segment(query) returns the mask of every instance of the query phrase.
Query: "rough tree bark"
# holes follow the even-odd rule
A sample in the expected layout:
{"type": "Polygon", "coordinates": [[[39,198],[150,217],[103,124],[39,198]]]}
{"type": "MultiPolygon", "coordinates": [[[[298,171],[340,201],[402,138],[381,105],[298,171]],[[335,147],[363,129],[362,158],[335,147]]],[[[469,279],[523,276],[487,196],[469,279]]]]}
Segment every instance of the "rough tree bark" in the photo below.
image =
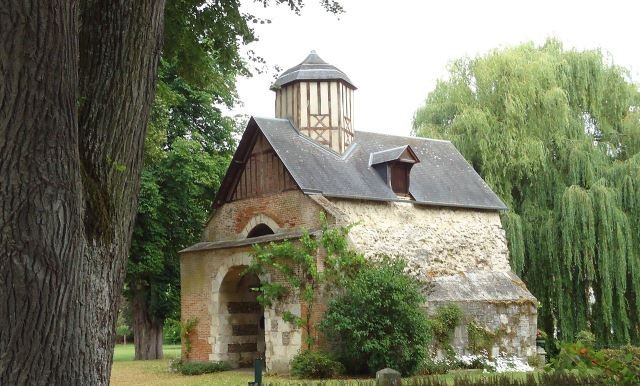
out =
{"type": "Polygon", "coordinates": [[[120,0],[53,1],[3,0],[0,6],[0,385],[103,385],[109,383],[117,313],[136,205],[144,135],[153,94],[161,41],[164,2],[160,0],[120,0]]]}
{"type": "Polygon", "coordinates": [[[151,317],[148,303],[145,298],[143,293],[134,295],[132,300],[133,326],[135,353],[135,360],[144,360],[163,359],[163,354],[162,348],[163,340],[163,321],[158,321],[151,317]]]}

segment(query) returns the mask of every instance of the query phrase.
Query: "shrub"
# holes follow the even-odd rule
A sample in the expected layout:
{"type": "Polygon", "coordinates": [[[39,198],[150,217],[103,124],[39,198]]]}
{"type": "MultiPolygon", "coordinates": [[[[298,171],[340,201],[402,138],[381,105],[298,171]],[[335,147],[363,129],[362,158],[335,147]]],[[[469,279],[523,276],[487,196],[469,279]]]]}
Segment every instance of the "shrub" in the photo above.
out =
{"type": "Polygon", "coordinates": [[[430,335],[427,319],[422,309],[425,299],[421,292],[421,287],[418,281],[404,273],[406,262],[385,258],[380,263],[364,266],[351,280],[346,280],[344,291],[329,302],[321,328],[332,343],[337,357],[350,373],[374,372],[386,367],[391,367],[406,375],[414,373],[426,356],[430,335]]]}
{"type": "Polygon", "coordinates": [[[432,375],[445,374],[449,372],[449,371],[458,367],[458,365],[446,359],[436,360],[428,356],[419,367],[417,373],[421,375],[432,375]]]}
{"type": "Polygon", "coordinates": [[[164,323],[163,330],[163,343],[168,344],[180,344],[181,340],[181,330],[180,321],[173,319],[166,319],[164,323]]]}
{"type": "Polygon", "coordinates": [[[343,373],[344,369],[342,364],[334,359],[331,355],[325,352],[308,350],[298,354],[291,360],[291,374],[296,377],[301,378],[307,378],[320,379],[331,378],[343,373]]]}
{"type": "Polygon", "coordinates": [[[180,322],[180,333],[181,339],[184,345],[184,350],[186,358],[188,358],[192,349],[191,334],[195,329],[196,325],[197,327],[198,319],[196,318],[191,318],[184,322],[180,322]]]}
{"type": "Polygon", "coordinates": [[[180,360],[176,360],[171,362],[170,366],[173,371],[179,372],[184,375],[198,375],[218,372],[230,370],[231,367],[225,362],[205,362],[191,361],[187,362],[180,360]]]}
{"type": "Polygon", "coordinates": [[[586,345],[581,341],[574,343],[566,343],[561,345],[559,355],[551,360],[549,367],[553,372],[562,374],[569,373],[577,373],[591,375],[602,380],[602,384],[609,385],[638,385],[637,380],[640,379],[640,349],[630,346],[617,349],[594,350],[593,348],[586,345]]]}
{"type": "Polygon", "coordinates": [[[491,358],[492,349],[498,338],[497,332],[492,331],[472,320],[467,326],[468,338],[468,347],[471,352],[475,354],[479,354],[485,351],[491,358]]]}
{"type": "Polygon", "coordinates": [[[435,315],[430,321],[432,331],[435,339],[439,342],[444,344],[449,342],[452,339],[455,328],[462,321],[463,313],[459,306],[455,304],[448,304],[437,309],[435,315]]]}
{"type": "Polygon", "coordinates": [[[579,332],[578,332],[576,336],[576,342],[580,342],[581,343],[585,346],[589,348],[593,348],[594,347],[596,342],[596,338],[594,334],[591,332],[587,330],[583,330],[579,332]]]}
{"type": "Polygon", "coordinates": [[[438,308],[433,318],[428,321],[434,340],[433,350],[441,349],[449,362],[452,362],[455,358],[455,352],[451,344],[455,328],[461,321],[463,317],[463,313],[460,307],[456,304],[451,303],[438,308]]]}

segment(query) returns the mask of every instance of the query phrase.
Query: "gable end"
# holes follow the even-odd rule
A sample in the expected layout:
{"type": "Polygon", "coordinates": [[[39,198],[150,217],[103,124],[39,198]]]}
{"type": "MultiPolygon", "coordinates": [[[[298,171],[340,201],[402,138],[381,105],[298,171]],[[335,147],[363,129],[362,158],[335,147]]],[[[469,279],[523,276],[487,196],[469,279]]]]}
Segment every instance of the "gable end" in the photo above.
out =
{"type": "Polygon", "coordinates": [[[291,175],[261,131],[257,129],[255,123],[250,122],[233,158],[214,203],[214,207],[230,202],[298,189],[297,185],[291,175]]]}

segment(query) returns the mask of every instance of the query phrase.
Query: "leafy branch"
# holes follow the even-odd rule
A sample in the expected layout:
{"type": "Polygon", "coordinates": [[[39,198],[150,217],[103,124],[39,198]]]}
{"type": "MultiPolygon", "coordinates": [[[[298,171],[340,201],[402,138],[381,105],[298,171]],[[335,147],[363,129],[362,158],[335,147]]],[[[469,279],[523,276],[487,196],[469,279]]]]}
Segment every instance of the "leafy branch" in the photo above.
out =
{"type": "Polygon", "coordinates": [[[252,262],[246,271],[256,274],[262,278],[260,287],[256,288],[259,293],[257,300],[264,308],[273,307],[275,303],[293,294],[298,295],[302,304],[306,305],[306,311],[298,315],[287,310],[282,313],[283,320],[297,328],[302,328],[306,333],[306,341],[307,349],[311,349],[315,343],[312,333],[314,329],[313,312],[319,301],[319,291],[330,291],[346,278],[351,277],[364,262],[364,257],[349,248],[347,237],[349,231],[353,225],[336,227],[330,227],[325,214],[320,212],[321,228],[320,232],[311,233],[307,231],[296,241],[285,240],[281,242],[273,242],[265,246],[255,244],[252,256],[252,262]],[[266,277],[270,272],[283,279],[271,281],[266,277]]]}

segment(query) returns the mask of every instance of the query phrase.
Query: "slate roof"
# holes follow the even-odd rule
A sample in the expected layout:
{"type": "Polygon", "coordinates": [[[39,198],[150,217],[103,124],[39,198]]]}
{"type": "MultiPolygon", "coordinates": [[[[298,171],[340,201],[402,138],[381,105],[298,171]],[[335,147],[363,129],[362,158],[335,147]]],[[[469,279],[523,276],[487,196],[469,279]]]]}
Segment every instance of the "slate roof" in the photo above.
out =
{"type": "Polygon", "coordinates": [[[460,207],[493,210],[506,210],[505,205],[466,161],[450,141],[398,136],[360,131],[356,131],[353,143],[342,156],[316,143],[296,130],[289,120],[283,119],[253,117],[250,121],[215,201],[213,206],[219,206],[224,202],[223,198],[233,186],[233,182],[242,167],[241,154],[250,150],[251,139],[257,130],[262,132],[288,170],[300,189],[307,194],[320,194],[329,197],[384,201],[406,201],[396,195],[370,164],[370,154],[409,145],[420,161],[413,166],[410,173],[410,192],[417,204],[450,207],[460,207]]]}
{"type": "Polygon", "coordinates": [[[475,302],[499,302],[528,301],[532,304],[537,304],[535,297],[527,290],[525,285],[514,273],[505,271],[504,272],[470,271],[448,276],[438,276],[431,278],[432,288],[428,295],[429,302],[450,302],[454,301],[475,302]]]}
{"type": "MultiPolygon", "coordinates": [[[[370,154],[370,165],[375,165],[392,161],[398,160],[407,149],[409,149],[409,152],[413,152],[413,149],[408,145],[398,147],[373,153],[370,154]]],[[[420,162],[418,158],[415,163],[420,162]]]]}
{"type": "Polygon", "coordinates": [[[351,88],[356,89],[355,87],[347,75],[336,67],[327,63],[317,55],[315,51],[311,51],[311,53],[299,64],[287,70],[281,74],[271,87],[273,91],[289,83],[300,80],[332,80],[337,79],[342,80],[348,84],[351,88]]]}
{"type": "MultiPolygon", "coordinates": [[[[210,250],[234,248],[238,248],[250,246],[257,244],[267,243],[277,241],[299,239],[304,233],[300,230],[294,230],[296,231],[282,232],[256,237],[234,240],[226,240],[211,242],[200,242],[195,244],[180,251],[179,253],[203,251],[204,250],[210,250]]],[[[320,231],[316,230],[312,230],[307,233],[317,236],[320,235],[320,231]]]]}

